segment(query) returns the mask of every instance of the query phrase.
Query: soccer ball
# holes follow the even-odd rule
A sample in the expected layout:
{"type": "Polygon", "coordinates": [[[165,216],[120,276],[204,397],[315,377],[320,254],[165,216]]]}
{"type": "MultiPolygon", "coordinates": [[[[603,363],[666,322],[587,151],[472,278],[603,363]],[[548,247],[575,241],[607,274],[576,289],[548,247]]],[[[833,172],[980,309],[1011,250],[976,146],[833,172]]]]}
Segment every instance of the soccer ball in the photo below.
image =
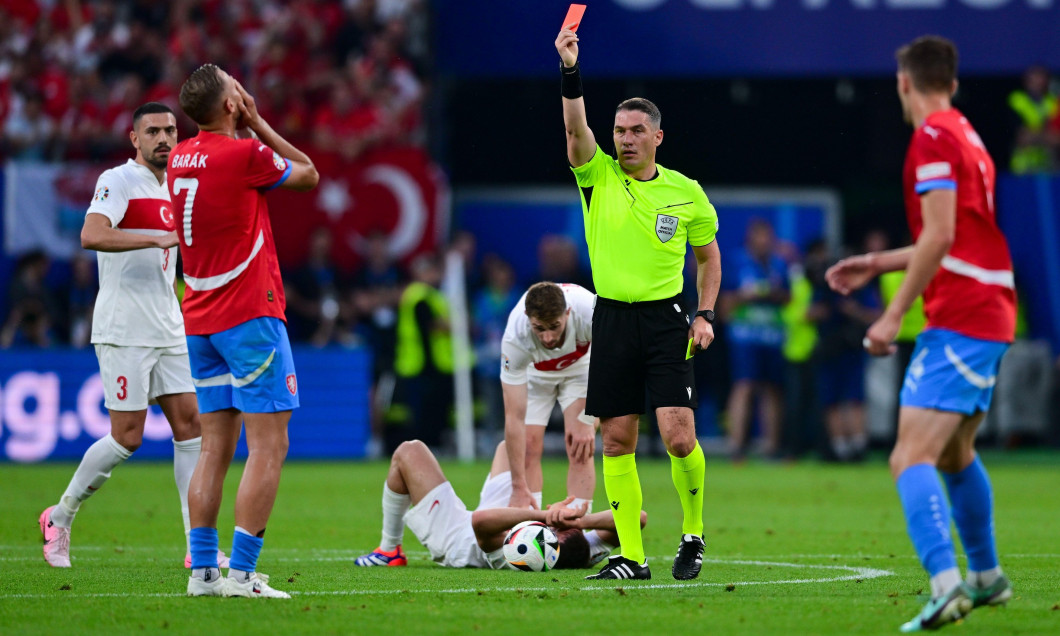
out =
{"type": "Polygon", "coordinates": [[[520,570],[537,572],[550,570],[554,567],[558,559],[560,547],[558,538],[555,533],[541,522],[533,521],[525,521],[513,527],[504,540],[502,550],[506,561],[513,567],[520,570]]]}

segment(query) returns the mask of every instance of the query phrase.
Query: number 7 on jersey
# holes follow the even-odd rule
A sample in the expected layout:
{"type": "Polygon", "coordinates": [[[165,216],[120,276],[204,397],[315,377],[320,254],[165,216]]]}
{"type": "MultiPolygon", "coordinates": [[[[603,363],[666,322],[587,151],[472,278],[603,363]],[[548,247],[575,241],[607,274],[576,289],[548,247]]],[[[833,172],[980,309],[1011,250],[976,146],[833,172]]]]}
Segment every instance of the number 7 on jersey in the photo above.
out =
{"type": "Polygon", "coordinates": [[[173,195],[176,196],[183,190],[187,190],[184,206],[183,227],[185,243],[188,247],[192,245],[192,213],[195,196],[200,183],[197,178],[175,178],[173,184],[173,195]]]}

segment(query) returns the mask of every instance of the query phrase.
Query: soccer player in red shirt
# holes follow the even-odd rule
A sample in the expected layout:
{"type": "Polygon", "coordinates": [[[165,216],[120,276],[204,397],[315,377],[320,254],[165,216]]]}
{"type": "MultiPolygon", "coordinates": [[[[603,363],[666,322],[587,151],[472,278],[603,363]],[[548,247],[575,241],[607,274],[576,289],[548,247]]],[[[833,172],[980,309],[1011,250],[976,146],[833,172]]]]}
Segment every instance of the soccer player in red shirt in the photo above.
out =
{"type": "Polygon", "coordinates": [[[906,278],[884,313],[867,331],[865,346],[872,355],[889,355],[903,315],[922,293],[928,325],[919,338],[901,390],[898,438],[889,461],[907,521],[907,530],[925,570],[931,575],[932,598],[915,618],[902,625],[903,633],[931,629],[960,619],[977,606],[1003,604],[1012,597],[1011,585],[999,566],[993,532],[992,489],[985,470],[974,449],[976,431],[990,405],[1000,360],[1014,337],[1016,302],[1010,254],[1006,241],[997,225],[994,206],[995,167],[978,134],[950,101],[956,90],[957,50],[951,41],[928,35],[898,49],[897,88],[905,117],[915,128],[903,169],[908,223],[916,243],[911,247],[856,256],[839,262],[826,273],[831,288],[846,295],[881,273],[905,269],[906,278]],[[951,511],[968,558],[966,581],[961,580],[950,530],[951,511]],[[950,499],[945,494],[935,469],[941,470],[950,499]]]}
{"type": "Polygon", "coordinates": [[[189,595],[289,598],[286,593],[272,589],[255,569],[266,525],[273,506],[288,445],[287,425],[298,400],[297,383],[284,317],[285,299],[264,192],[278,186],[302,191],[314,188],[320,178],[310,158],[278,135],[259,114],[254,100],[233,78],[213,64],[205,64],[190,75],[181,88],[179,99],[182,110],[199,126],[200,134],[177,145],[171,153],[167,178],[174,207],[187,287],[183,306],[192,375],[200,406],[203,435],[202,450],[190,488],[192,574],[187,588],[189,595]],[[221,577],[216,558],[218,539],[216,524],[224,479],[240,435],[241,424],[245,424],[249,455],[236,499],[234,537],[227,578],[221,577]]]}

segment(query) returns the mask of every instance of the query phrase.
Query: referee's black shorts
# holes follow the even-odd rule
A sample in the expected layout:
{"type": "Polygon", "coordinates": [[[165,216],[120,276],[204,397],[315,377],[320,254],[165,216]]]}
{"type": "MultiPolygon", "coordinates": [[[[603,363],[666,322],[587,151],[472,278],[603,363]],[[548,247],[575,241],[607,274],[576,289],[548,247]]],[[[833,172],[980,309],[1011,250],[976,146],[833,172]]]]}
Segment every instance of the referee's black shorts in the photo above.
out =
{"type": "Polygon", "coordinates": [[[680,295],[670,299],[632,303],[621,302],[601,297],[597,297],[592,324],[592,344],[585,412],[594,417],[614,417],[644,413],[646,384],[653,407],[698,407],[698,402],[694,380],[693,361],[687,358],[690,326],[688,316],[681,306],[680,295]]]}

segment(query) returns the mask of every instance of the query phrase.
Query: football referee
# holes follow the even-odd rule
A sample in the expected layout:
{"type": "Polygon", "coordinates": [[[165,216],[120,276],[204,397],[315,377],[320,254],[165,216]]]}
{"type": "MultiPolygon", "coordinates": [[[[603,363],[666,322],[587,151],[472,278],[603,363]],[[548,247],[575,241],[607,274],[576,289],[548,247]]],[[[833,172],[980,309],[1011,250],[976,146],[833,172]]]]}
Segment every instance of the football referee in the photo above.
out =
{"type": "Polygon", "coordinates": [[[578,60],[578,37],[570,30],[562,30],[554,43],[561,58],[563,110],[567,143],[567,156],[581,192],[586,235],[597,297],[592,326],[593,349],[589,372],[586,412],[600,418],[604,449],[603,470],[606,493],[611,506],[623,551],[589,579],[650,579],[640,529],[642,494],[635,461],[639,416],[644,411],[645,382],[657,416],[660,433],[671,459],[673,480],[683,509],[683,534],[671,572],[676,579],[697,578],[702,562],[704,455],[697,441],[692,409],[697,406],[691,354],[710,345],[714,337],[712,325],[721,276],[720,253],[715,240],[718,225],[716,212],[697,182],[656,164],[654,155],[663,138],[660,112],[652,102],[642,98],[628,99],[617,106],[612,137],[618,159],[603,153],[587,123],[578,60]],[[691,323],[680,303],[687,241],[697,257],[698,310],[691,323]]]}

